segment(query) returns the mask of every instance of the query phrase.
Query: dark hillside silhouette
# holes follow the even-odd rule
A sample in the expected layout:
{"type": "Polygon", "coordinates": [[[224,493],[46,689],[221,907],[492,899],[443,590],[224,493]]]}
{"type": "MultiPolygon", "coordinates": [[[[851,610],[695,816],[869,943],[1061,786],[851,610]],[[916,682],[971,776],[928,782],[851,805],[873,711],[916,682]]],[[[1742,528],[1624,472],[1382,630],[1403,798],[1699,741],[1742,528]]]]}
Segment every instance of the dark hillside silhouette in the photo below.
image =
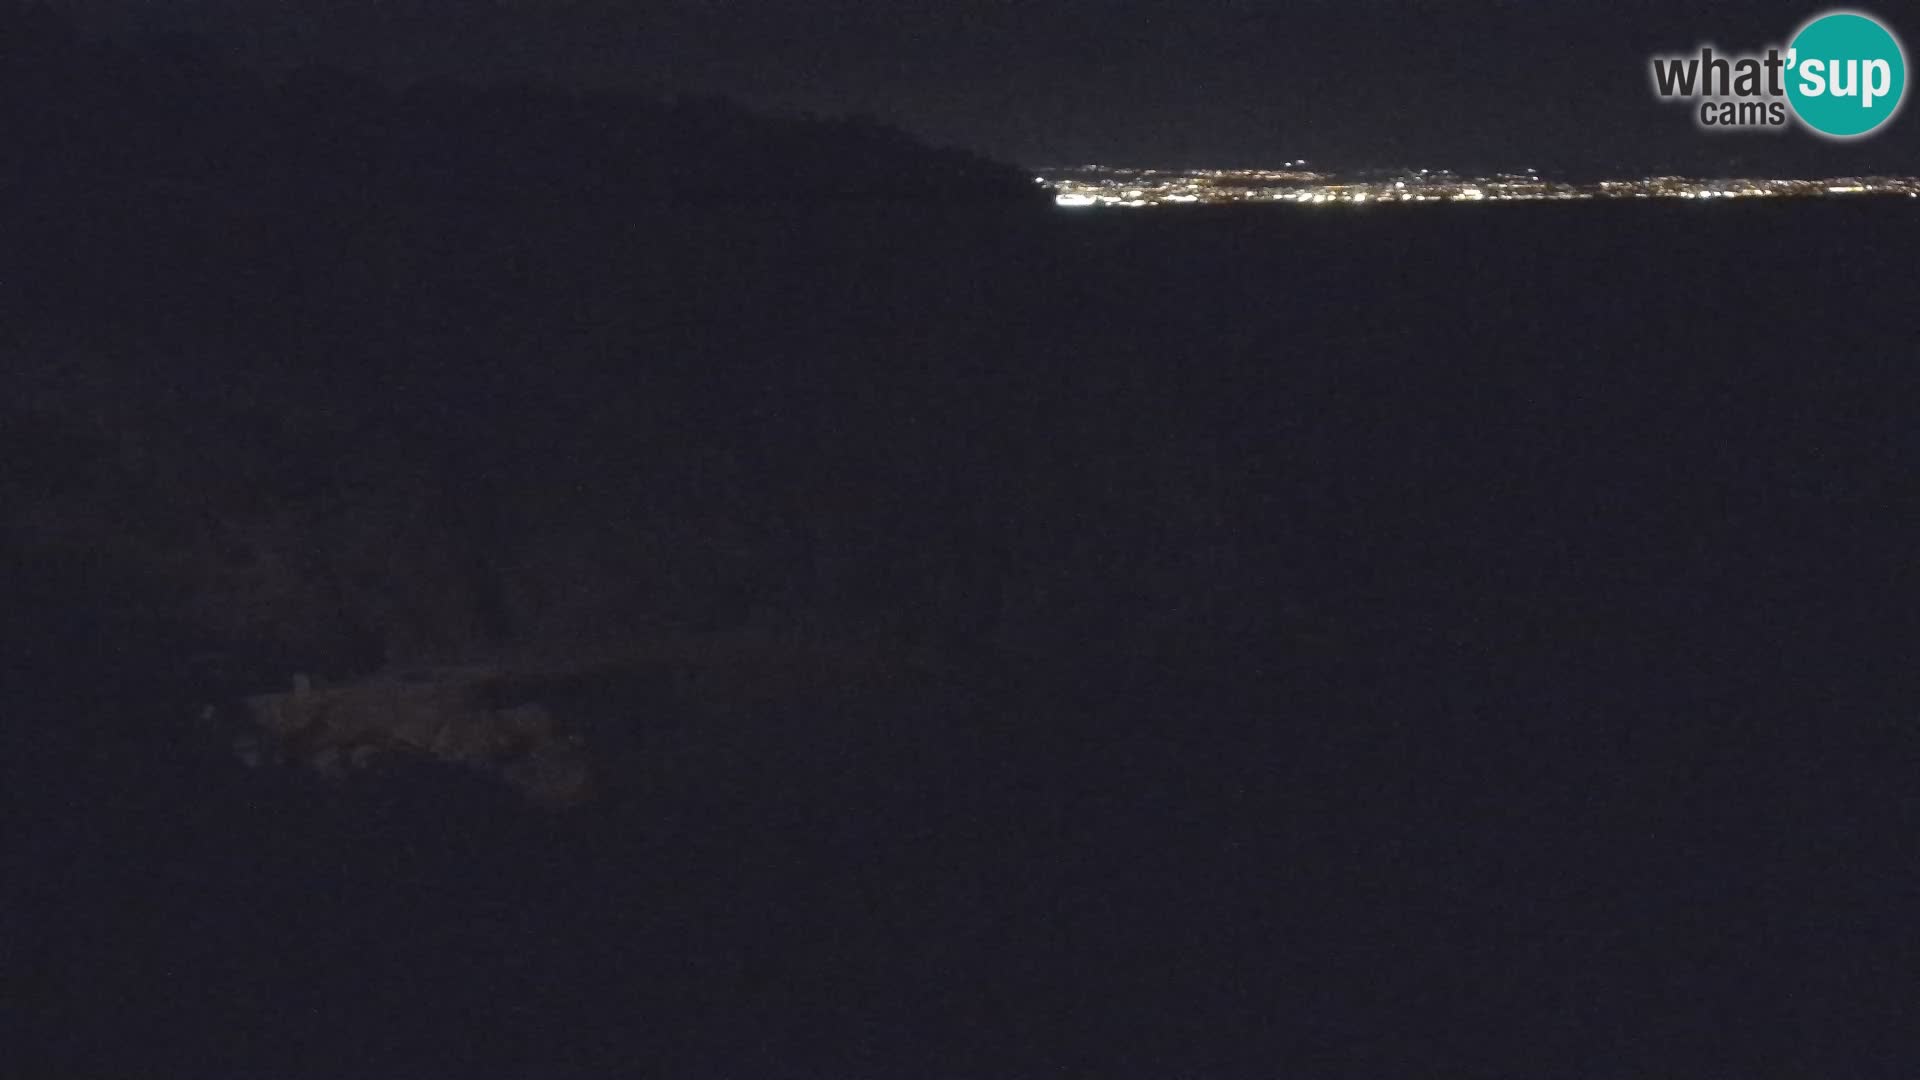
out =
{"type": "Polygon", "coordinates": [[[428,84],[397,92],[336,70],[310,67],[273,81],[223,63],[193,42],[162,41],[142,47],[85,40],[49,11],[28,7],[0,12],[11,173],[104,194],[193,185],[258,202],[268,192],[332,200],[525,203],[587,199],[613,202],[887,200],[1003,203],[1035,200],[1029,176],[963,151],[932,149],[867,119],[767,118],[720,99],[657,100],[637,95],[577,92],[531,86],[479,87],[428,84]]]}

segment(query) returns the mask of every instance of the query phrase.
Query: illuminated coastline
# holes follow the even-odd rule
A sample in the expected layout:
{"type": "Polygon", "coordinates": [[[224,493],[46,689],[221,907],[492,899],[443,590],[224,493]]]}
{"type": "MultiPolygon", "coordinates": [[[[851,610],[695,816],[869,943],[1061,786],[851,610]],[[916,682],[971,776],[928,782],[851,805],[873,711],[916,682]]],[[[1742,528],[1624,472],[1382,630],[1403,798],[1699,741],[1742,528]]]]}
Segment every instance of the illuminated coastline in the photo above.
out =
{"type": "Polygon", "coordinates": [[[1654,177],[1581,183],[1550,180],[1533,173],[1465,176],[1446,171],[1421,169],[1355,178],[1291,167],[1275,170],[1163,170],[1088,166],[1042,171],[1035,181],[1054,190],[1056,203],[1064,207],[1283,204],[1360,206],[1379,203],[1548,202],[1610,199],[1658,199],[1821,198],[1863,196],[1901,196],[1920,199],[1920,177],[1865,176],[1812,179],[1654,177]]]}

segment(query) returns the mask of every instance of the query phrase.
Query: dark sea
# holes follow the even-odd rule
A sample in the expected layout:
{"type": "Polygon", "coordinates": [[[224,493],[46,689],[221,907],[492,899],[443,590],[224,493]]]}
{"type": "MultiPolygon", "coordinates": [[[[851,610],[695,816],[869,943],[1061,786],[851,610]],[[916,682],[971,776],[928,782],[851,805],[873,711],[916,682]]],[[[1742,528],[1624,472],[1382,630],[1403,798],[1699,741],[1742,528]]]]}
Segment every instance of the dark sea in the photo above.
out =
{"type": "MultiPolygon", "coordinates": [[[[126,414],[205,435],[207,410],[297,418],[262,434],[236,420],[216,430],[233,460],[271,458],[268,504],[352,469],[419,476],[469,512],[455,529],[499,581],[586,581],[607,625],[628,633],[637,606],[704,633],[749,623],[761,609],[824,611],[858,637],[937,659],[897,687],[757,694],[708,710],[648,698],[601,709],[622,751],[590,803],[553,813],[454,769],[340,783],[244,767],[190,723],[214,688],[185,659],[190,590],[113,579],[108,555],[18,545],[6,609],[6,949],[10,1058],[23,1076],[496,1077],[1612,1077],[1911,1074],[1920,814],[1920,202],[1890,201],[1093,212],[770,206],[548,215],[515,232],[464,221],[314,220],[279,257],[265,238],[140,221],[116,271],[53,254],[11,321],[20,357],[113,369],[126,414]]],[[[14,437],[13,514],[123,481],[29,470],[52,430],[14,437]]],[[[507,636],[527,630],[510,589],[489,616],[507,636]]],[[[257,661],[264,680],[321,662],[278,653],[257,661]]]]}

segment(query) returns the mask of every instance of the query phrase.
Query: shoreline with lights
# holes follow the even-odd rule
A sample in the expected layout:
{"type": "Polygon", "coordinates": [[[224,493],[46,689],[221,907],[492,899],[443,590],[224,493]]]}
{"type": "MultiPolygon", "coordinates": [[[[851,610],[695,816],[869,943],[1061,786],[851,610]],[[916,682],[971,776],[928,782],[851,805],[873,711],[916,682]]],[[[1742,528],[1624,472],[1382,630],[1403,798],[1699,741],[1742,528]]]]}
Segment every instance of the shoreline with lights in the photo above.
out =
{"type": "Polygon", "coordinates": [[[1274,170],[1169,170],[1084,166],[1040,171],[1034,181],[1053,189],[1056,204],[1064,207],[1291,204],[1352,206],[1389,203],[1550,202],[1614,199],[1661,199],[1818,198],[1860,196],[1903,196],[1920,200],[1920,177],[1867,176],[1817,179],[1701,178],[1670,176],[1577,183],[1549,180],[1533,172],[1471,176],[1440,170],[1418,169],[1347,176],[1310,170],[1300,161],[1274,170]]]}

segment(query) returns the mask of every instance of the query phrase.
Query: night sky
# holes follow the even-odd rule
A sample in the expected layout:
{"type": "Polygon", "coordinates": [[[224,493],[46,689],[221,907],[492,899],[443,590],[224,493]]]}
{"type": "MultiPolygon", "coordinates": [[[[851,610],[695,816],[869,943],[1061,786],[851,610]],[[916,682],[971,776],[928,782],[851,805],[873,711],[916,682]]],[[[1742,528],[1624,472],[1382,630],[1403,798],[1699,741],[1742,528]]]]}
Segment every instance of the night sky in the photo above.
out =
{"type": "MultiPolygon", "coordinates": [[[[389,77],[519,78],[667,91],[724,93],[768,109],[873,114],[933,141],[967,146],[1030,165],[1101,164],[1256,166],[1302,156],[1333,167],[1416,165],[1613,172],[1740,170],[1838,174],[1858,170],[1920,172],[1920,145],[1910,116],[1862,143],[1837,146],[1797,131],[1711,136],[1695,131],[1684,106],[1657,104],[1648,87],[1648,55],[1710,43],[1738,51],[1781,42],[1824,6],[1775,0],[1610,0],[1605,4],[1559,0],[1053,0],[501,0],[489,3],[448,0],[169,0],[61,0],[97,26],[204,33],[251,59],[275,65],[317,60],[376,68],[389,77]]],[[[1900,10],[1866,5],[1911,39],[1900,10]]]]}

